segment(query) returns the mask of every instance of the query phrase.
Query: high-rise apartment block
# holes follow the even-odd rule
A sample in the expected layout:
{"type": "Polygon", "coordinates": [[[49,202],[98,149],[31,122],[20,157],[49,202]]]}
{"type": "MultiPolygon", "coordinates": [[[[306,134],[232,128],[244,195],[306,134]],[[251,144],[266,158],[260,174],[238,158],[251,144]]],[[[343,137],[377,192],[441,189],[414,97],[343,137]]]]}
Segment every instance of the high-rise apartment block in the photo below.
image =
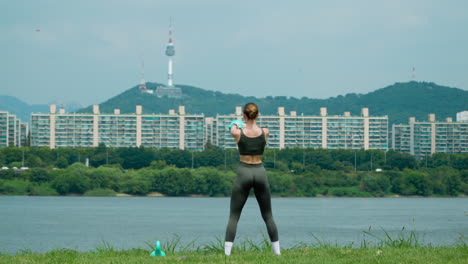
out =
{"type": "MultiPolygon", "coordinates": [[[[180,106],[178,113],[170,109],[168,114],[143,114],[141,106],[137,106],[134,114],[121,114],[117,108],[113,114],[100,113],[98,105],[94,105],[92,114],[65,113],[64,109],[57,110],[55,105],[51,105],[49,114],[31,114],[31,146],[46,146],[51,148],[64,147],[94,147],[101,143],[111,147],[126,147],[143,146],[155,148],[173,148],[193,150],[202,150],[207,142],[225,148],[236,148],[236,142],[232,138],[227,127],[232,120],[242,120],[242,111],[240,106],[236,107],[235,113],[228,115],[218,115],[214,117],[186,114],[184,106],[180,106]]],[[[351,116],[349,112],[339,116],[327,115],[327,108],[322,108],[319,116],[311,116],[297,115],[295,111],[286,114],[283,107],[279,107],[276,115],[263,115],[258,118],[258,125],[269,129],[270,133],[267,147],[280,149],[294,147],[303,147],[337,149],[376,149],[387,150],[388,146],[388,117],[371,117],[367,108],[363,108],[360,116],[351,116]]]]}
{"type": "Polygon", "coordinates": [[[102,143],[110,147],[137,147],[141,146],[157,148],[172,148],[194,150],[202,150],[205,144],[204,133],[204,115],[186,115],[184,106],[180,106],[177,113],[171,109],[168,114],[143,114],[141,106],[137,106],[134,114],[121,114],[119,109],[115,109],[113,114],[100,113],[99,106],[94,104],[92,114],[72,113],[67,113],[61,108],[57,113],[55,105],[51,105],[49,114],[31,114],[31,146],[46,146],[51,148],[66,147],[95,147],[102,143]]]}
{"type": "MultiPolygon", "coordinates": [[[[55,105],[51,105],[49,114],[31,114],[31,146],[46,146],[51,148],[64,147],[95,147],[102,143],[110,147],[143,147],[197,150],[202,150],[207,142],[222,148],[231,149],[237,148],[235,140],[232,139],[228,126],[233,120],[242,120],[242,109],[238,106],[233,114],[206,118],[202,115],[186,114],[184,106],[179,106],[178,112],[170,109],[168,114],[143,114],[142,106],[137,106],[134,114],[121,114],[117,108],[113,113],[100,113],[99,106],[95,105],[92,113],[65,113],[64,109],[57,110],[55,105]]],[[[268,128],[270,132],[267,147],[279,149],[296,147],[336,149],[371,149],[388,150],[388,116],[370,116],[368,108],[362,108],[360,116],[352,116],[349,111],[341,115],[328,115],[326,108],[321,108],[318,116],[297,115],[294,110],[286,114],[284,107],[279,107],[276,115],[260,115],[257,120],[258,126],[268,128]]],[[[468,153],[468,122],[454,122],[449,117],[443,122],[435,121],[435,114],[430,114],[428,121],[420,122],[411,117],[408,124],[393,124],[392,129],[392,148],[398,151],[409,153],[420,158],[436,152],[455,153],[468,153]]],[[[26,141],[27,125],[12,117],[10,113],[0,112],[0,144],[6,145],[24,146],[26,141]]]]}
{"type": "MultiPolygon", "coordinates": [[[[369,116],[369,109],[363,108],[360,116],[351,116],[350,112],[346,112],[342,115],[337,116],[327,115],[327,108],[321,108],[320,116],[311,116],[297,115],[296,111],[291,111],[288,116],[285,112],[284,107],[279,107],[276,115],[262,115],[257,118],[257,125],[268,128],[270,132],[267,147],[280,149],[284,148],[297,147],[325,148],[330,149],[375,149],[388,150],[388,116],[377,117],[369,116]]],[[[223,148],[236,148],[236,143],[231,137],[227,127],[232,120],[242,120],[242,112],[241,107],[236,107],[235,113],[228,115],[219,115],[208,123],[210,134],[208,136],[210,141],[223,148]]]]}
{"type": "Polygon", "coordinates": [[[21,147],[26,145],[27,141],[28,127],[27,123],[23,122],[13,114],[5,111],[0,111],[0,147],[5,147],[12,146],[21,147]]]}
{"type": "Polygon", "coordinates": [[[408,124],[394,124],[392,127],[392,148],[398,151],[409,153],[419,158],[425,157],[437,152],[450,153],[468,153],[468,122],[453,122],[452,118],[448,118],[444,121],[436,121],[435,114],[429,114],[429,118],[428,121],[418,121],[413,117],[409,118],[408,124]]]}

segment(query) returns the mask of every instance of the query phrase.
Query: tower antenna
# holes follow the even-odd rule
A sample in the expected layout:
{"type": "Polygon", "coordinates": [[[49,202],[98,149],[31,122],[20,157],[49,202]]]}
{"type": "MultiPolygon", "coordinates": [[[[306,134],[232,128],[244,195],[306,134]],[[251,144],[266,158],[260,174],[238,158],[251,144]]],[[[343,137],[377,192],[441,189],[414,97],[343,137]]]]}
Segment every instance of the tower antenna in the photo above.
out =
{"type": "Polygon", "coordinates": [[[169,59],[168,64],[168,87],[173,87],[173,63],[172,58],[175,54],[175,52],[174,45],[172,35],[172,17],[170,17],[169,31],[169,35],[168,44],[166,48],[166,53],[165,51],[166,57],[167,55],[169,59]]]}
{"type": "Polygon", "coordinates": [[[141,76],[140,87],[139,85],[140,90],[145,91],[147,90],[146,83],[146,82],[144,78],[144,61],[142,57],[141,68],[141,74],[142,78],[141,76]]]}

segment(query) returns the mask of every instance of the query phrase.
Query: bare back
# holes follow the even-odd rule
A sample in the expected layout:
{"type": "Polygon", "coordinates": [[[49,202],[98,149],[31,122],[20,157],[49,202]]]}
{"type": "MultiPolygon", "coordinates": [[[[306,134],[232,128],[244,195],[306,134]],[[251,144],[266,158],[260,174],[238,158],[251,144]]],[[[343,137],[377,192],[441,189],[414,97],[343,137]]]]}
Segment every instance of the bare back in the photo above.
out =
{"type": "MultiPolygon", "coordinates": [[[[242,129],[243,134],[247,137],[248,137],[252,138],[260,136],[264,132],[265,140],[267,140],[269,135],[269,131],[267,128],[263,128],[262,132],[262,128],[258,127],[255,122],[250,123],[252,124],[246,124],[242,129]]],[[[262,163],[262,155],[240,155],[240,161],[245,163],[256,164],[262,163]]],[[[241,131],[240,130],[237,126],[233,126],[231,130],[231,135],[236,139],[236,143],[238,143],[240,139],[241,135],[241,131]]]]}

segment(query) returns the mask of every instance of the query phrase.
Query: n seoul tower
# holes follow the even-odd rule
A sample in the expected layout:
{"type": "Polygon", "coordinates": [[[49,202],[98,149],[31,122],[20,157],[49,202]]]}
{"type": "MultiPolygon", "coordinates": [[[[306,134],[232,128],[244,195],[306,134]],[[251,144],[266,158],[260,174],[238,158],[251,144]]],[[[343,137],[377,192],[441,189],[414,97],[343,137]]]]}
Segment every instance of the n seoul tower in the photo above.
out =
{"type": "Polygon", "coordinates": [[[168,65],[168,87],[173,87],[173,67],[172,69],[173,63],[172,58],[175,54],[175,50],[172,38],[172,19],[170,19],[169,32],[169,38],[165,53],[168,58],[169,58],[168,65]]]}
{"type": "Polygon", "coordinates": [[[174,86],[173,81],[173,63],[172,58],[175,54],[175,50],[172,37],[172,19],[170,19],[169,30],[169,38],[168,43],[166,47],[165,55],[168,56],[169,61],[168,62],[168,81],[167,86],[162,85],[157,87],[155,91],[155,95],[159,97],[163,97],[166,96],[170,98],[180,98],[183,96],[181,88],[177,87],[174,86]]]}

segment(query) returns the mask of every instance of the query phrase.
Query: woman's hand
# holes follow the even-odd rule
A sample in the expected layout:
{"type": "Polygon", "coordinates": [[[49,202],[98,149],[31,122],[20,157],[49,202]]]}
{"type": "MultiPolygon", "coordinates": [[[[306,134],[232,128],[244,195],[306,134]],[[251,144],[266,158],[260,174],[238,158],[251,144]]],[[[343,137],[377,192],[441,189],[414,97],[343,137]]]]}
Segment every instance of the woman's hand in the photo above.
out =
{"type": "Polygon", "coordinates": [[[240,129],[243,126],[244,122],[240,120],[235,120],[233,121],[232,121],[228,127],[228,128],[230,131],[232,127],[235,126],[240,129]]]}
{"type": "Polygon", "coordinates": [[[236,142],[239,142],[240,138],[240,127],[241,129],[244,123],[244,122],[239,120],[235,120],[230,123],[229,127],[231,134],[232,137],[235,138],[236,142]]]}

